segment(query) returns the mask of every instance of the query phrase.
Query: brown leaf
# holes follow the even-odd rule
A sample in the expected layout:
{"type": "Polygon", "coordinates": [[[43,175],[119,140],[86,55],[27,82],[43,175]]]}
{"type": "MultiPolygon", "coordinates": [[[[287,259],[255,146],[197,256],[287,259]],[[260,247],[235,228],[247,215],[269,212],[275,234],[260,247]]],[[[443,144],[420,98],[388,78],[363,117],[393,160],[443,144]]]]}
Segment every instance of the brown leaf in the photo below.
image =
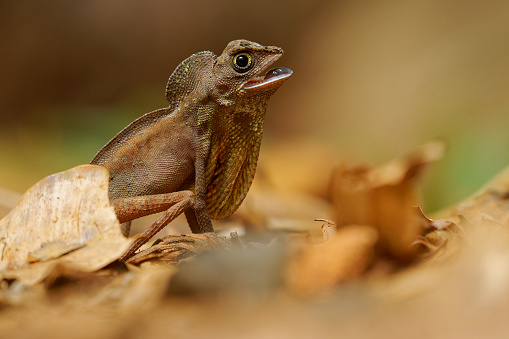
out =
{"type": "Polygon", "coordinates": [[[411,244],[416,246],[421,245],[428,251],[422,255],[424,256],[435,253],[446,245],[449,238],[453,231],[457,228],[456,224],[449,220],[441,219],[434,220],[425,216],[420,206],[416,206],[415,211],[420,221],[425,234],[420,236],[411,244]]]}
{"type": "Polygon", "coordinates": [[[412,260],[416,254],[416,247],[411,245],[423,231],[422,225],[413,207],[419,204],[419,197],[416,186],[420,176],[430,163],[439,159],[442,155],[444,148],[443,143],[435,142],[426,145],[416,152],[403,158],[398,159],[376,168],[356,168],[352,169],[340,168],[333,174],[332,189],[332,199],[334,207],[335,216],[338,226],[353,224],[361,224],[370,225],[376,228],[380,235],[380,247],[394,257],[404,261],[412,260]]]}
{"type": "Polygon", "coordinates": [[[479,228],[484,228],[488,225],[493,225],[499,228],[507,228],[509,224],[509,167],[507,167],[474,194],[463,201],[453,206],[436,213],[433,220],[422,215],[421,219],[428,221],[426,234],[418,240],[418,243],[425,245],[432,252],[438,251],[436,256],[444,256],[444,254],[453,254],[462,244],[457,241],[465,238],[470,239],[472,232],[479,232],[479,228]]]}
{"type": "Polygon", "coordinates": [[[108,190],[109,174],[105,168],[93,165],[83,165],[50,176],[37,183],[22,196],[17,205],[4,219],[0,220],[0,242],[1,250],[0,265],[4,278],[25,277],[32,282],[42,279],[57,264],[49,260],[58,258],[58,263],[72,266],[75,270],[94,271],[117,259],[127,248],[131,242],[120,234],[120,226],[113,209],[108,200],[108,190]],[[48,262],[31,265],[16,272],[4,270],[26,266],[29,261],[46,260],[48,262]]]}

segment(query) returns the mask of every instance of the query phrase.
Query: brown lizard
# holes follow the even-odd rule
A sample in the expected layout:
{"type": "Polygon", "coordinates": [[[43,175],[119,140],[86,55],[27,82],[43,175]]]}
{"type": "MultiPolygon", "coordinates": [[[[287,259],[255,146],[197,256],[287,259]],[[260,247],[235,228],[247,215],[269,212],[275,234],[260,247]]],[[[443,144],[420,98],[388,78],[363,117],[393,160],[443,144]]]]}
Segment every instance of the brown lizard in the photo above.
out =
{"type": "MultiPolygon", "coordinates": [[[[178,66],[170,77],[166,89],[166,97],[170,106],[143,115],[121,131],[98,152],[90,163],[106,167],[110,172],[109,198],[121,223],[158,212],[164,212],[147,230],[143,232],[126,252],[120,260],[126,260],[134,254],[136,250],[171,221],[183,212],[193,233],[213,232],[211,219],[223,219],[231,215],[239,206],[247,194],[254,177],[262,136],[264,119],[268,101],[278,88],[292,75],[292,71],[285,67],[273,69],[262,75],[284,53],[280,47],[265,46],[245,40],[237,40],[229,43],[219,57],[208,51],[196,53],[185,60],[178,66]]],[[[128,236],[130,225],[123,224],[123,234],[128,236]]]]}

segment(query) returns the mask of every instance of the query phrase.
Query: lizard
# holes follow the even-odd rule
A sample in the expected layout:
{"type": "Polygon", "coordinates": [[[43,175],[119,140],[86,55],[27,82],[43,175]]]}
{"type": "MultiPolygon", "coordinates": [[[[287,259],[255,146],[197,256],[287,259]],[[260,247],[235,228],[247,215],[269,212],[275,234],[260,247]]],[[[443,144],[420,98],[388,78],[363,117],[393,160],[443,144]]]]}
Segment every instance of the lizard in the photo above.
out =
{"type": "Polygon", "coordinates": [[[281,48],[273,46],[265,46],[246,40],[235,40],[230,42],[219,57],[209,51],[195,53],[180,63],[169,78],[166,88],[166,97],[170,106],[142,115],[118,133],[96,154],[90,163],[104,167],[110,172],[108,194],[125,236],[129,235],[131,220],[154,213],[163,212],[161,216],[138,237],[119,260],[126,261],[147,241],[180,214],[184,213],[192,233],[214,232],[211,221],[229,217],[242,203],[250,187],[255,174],[262,136],[266,109],[270,98],[283,83],[291,77],[293,71],[285,67],[275,68],[265,71],[284,54],[281,48]]]}

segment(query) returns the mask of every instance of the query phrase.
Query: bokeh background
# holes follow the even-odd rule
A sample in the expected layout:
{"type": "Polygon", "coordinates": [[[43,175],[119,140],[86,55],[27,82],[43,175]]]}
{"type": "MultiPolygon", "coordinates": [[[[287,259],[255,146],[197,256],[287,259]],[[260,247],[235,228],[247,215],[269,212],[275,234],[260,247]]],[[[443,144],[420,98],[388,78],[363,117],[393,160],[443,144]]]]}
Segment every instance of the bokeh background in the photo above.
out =
{"type": "Polygon", "coordinates": [[[166,106],[164,91],[167,79],[179,62],[195,52],[207,49],[219,54],[230,40],[241,38],[283,47],[286,54],[277,64],[294,69],[294,76],[276,94],[269,105],[262,154],[273,149],[294,150],[281,170],[294,171],[303,166],[315,166],[317,171],[307,171],[302,182],[328,173],[320,170],[328,161],[315,161],[317,152],[339,163],[376,165],[402,154],[427,141],[439,138],[448,144],[448,154],[430,172],[423,188],[428,210],[435,210],[457,201],[472,192],[509,163],[509,24],[507,20],[509,2],[500,0],[474,1],[450,0],[410,1],[400,0],[370,1],[295,0],[291,1],[258,0],[254,1],[99,0],[79,1],[50,0],[1,0],[0,8],[0,187],[22,192],[42,177],[89,161],[106,142],[131,121],[144,113],[166,106]]]}

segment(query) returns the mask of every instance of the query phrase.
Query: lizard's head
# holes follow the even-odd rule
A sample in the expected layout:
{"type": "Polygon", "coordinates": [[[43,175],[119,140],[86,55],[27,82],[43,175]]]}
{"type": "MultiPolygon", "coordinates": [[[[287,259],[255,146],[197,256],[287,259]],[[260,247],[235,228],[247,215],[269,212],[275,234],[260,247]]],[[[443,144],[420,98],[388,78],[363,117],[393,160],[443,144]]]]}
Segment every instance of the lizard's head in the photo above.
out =
{"type": "Polygon", "coordinates": [[[272,69],[265,73],[266,70],[278,59],[282,56],[283,52],[282,48],[271,46],[263,46],[257,43],[245,40],[236,40],[229,43],[223,52],[217,59],[213,72],[216,83],[221,85],[223,94],[230,95],[248,96],[261,95],[269,97],[294,73],[290,69],[283,67],[272,69]]]}

